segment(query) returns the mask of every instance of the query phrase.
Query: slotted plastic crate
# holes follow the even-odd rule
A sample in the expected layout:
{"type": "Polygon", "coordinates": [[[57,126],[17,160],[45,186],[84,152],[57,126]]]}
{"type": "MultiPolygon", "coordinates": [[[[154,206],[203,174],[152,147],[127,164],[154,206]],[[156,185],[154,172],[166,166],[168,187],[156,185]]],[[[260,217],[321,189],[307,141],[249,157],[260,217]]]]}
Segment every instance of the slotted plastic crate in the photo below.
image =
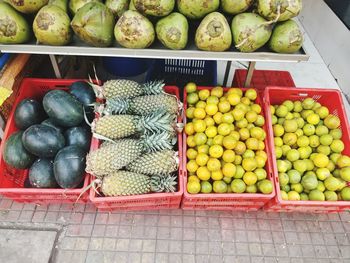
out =
{"type": "MultiPolygon", "coordinates": [[[[25,182],[28,176],[28,170],[21,170],[10,167],[4,162],[2,155],[4,148],[6,139],[13,133],[18,130],[15,125],[14,114],[16,107],[24,98],[32,98],[41,101],[45,93],[54,89],[61,89],[66,90],[70,84],[79,80],[39,79],[35,79],[25,78],[22,83],[7,123],[4,134],[4,139],[1,144],[0,151],[0,194],[15,201],[20,202],[43,204],[60,203],[74,203],[82,192],[83,188],[86,187],[89,181],[89,175],[86,174],[82,187],[75,189],[49,189],[29,188],[25,188],[25,182]]],[[[85,203],[88,199],[88,193],[84,193],[78,201],[78,203],[85,203]]]]}
{"type": "MultiPolygon", "coordinates": [[[[177,187],[177,191],[173,193],[152,193],[140,195],[125,196],[109,197],[105,197],[96,193],[94,189],[90,189],[90,201],[101,211],[126,210],[130,211],[134,210],[138,211],[145,210],[176,209],[180,208],[180,205],[183,193],[183,183],[182,160],[182,136],[179,132],[178,136],[177,148],[179,156],[178,183],[177,187]]],[[[174,95],[179,99],[179,89],[174,86],[165,86],[164,90],[168,93],[174,95]]],[[[97,149],[99,147],[100,141],[93,137],[91,150],[97,149]]],[[[178,116],[178,122],[182,122],[182,118],[178,116]]],[[[95,180],[95,177],[91,175],[91,180],[95,180]]]]}
{"type": "Polygon", "coordinates": [[[193,82],[199,85],[210,85],[215,86],[217,83],[217,61],[193,60],[167,59],[157,59],[154,64],[153,69],[150,74],[150,80],[159,79],[164,79],[167,85],[175,85],[179,87],[183,87],[189,82],[193,82]]]}
{"type": "MultiPolygon", "coordinates": [[[[264,194],[258,193],[254,194],[246,193],[239,194],[235,193],[225,193],[221,194],[217,193],[203,194],[204,193],[194,194],[187,193],[187,171],[186,166],[187,162],[187,158],[186,154],[187,150],[187,146],[186,142],[187,136],[183,131],[183,167],[184,177],[184,193],[181,207],[185,210],[225,210],[256,211],[260,209],[270,200],[275,196],[275,188],[271,194],[264,194]]],[[[268,159],[266,163],[265,169],[267,173],[267,178],[273,183],[273,175],[270,157],[269,156],[269,145],[266,137],[265,142],[265,151],[268,155],[268,159]]],[[[263,115],[264,117],[262,100],[259,94],[255,102],[261,106],[263,115]]],[[[213,87],[197,87],[198,90],[206,89],[210,89],[213,87]]],[[[186,102],[187,94],[186,90],[184,90],[184,102],[186,102]]],[[[266,123],[263,127],[267,135],[267,126],[266,123]]],[[[184,103],[185,111],[187,107],[186,103],[184,103]]],[[[242,88],[242,92],[248,89],[242,88]]],[[[229,90],[226,87],[224,91],[229,90]]],[[[186,125],[186,116],[184,122],[186,125]]]]}
{"type": "Polygon", "coordinates": [[[267,116],[266,120],[268,125],[270,153],[272,157],[272,162],[274,174],[273,175],[276,191],[276,196],[263,208],[268,211],[285,212],[293,212],[297,211],[304,212],[320,213],[325,212],[340,212],[350,209],[350,201],[288,201],[282,200],[281,195],[277,169],[277,164],[275,154],[274,155],[275,149],[273,139],[274,137],[272,127],[272,122],[270,109],[269,105],[278,105],[282,103],[286,100],[301,101],[308,97],[312,98],[328,108],[330,113],[339,117],[341,122],[341,129],[343,134],[342,138],[345,148],[342,154],[350,155],[350,144],[349,125],[341,95],[339,91],[334,89],[316,89],[300,88],[270,87],[266,87],[264,100],[265,110],[267,116]]]}
{"type": "MultiPolygon", "coordinates": [[[[268,86],[292,87],[295,87],[295,84],[290,73],[287,71],[260,70],[254,70],[253,75],[251,82],[251,88],[259,89],[259,91],[263,90],[268,86]]],[[[233,86],[244,87],[244,85],[248,71],[243,69],[236,69],[233,81],[233,86]]]]}

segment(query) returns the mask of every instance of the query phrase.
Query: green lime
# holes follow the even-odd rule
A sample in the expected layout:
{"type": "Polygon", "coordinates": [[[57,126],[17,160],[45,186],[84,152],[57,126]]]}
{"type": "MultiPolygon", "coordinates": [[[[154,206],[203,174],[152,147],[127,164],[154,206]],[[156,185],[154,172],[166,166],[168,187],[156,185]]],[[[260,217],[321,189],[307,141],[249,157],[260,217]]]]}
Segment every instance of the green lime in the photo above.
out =
{"type": "Polygon", "coordinates": [[[330,146],[330,147],[332,151],[332,152],[337,153],[341,153],[344,149],[345,148],[344,144],[341,140],[337,139],[336,139],[334,140],[333,140],[330,146]]]}
{"type": "Polygon", "coordinates": [[[325,155],[330,155],[331,151],[330,147],[325,145],[321,145],[317,147],[316,151],[319,153],[321,153],[325,155]]]}
{"type": "Polygon", "coordinates": [[[227,191],[227,184],[223,181],[214,181],[213,185],[213,189],[215,193],[226,193],[227,191]]]}
{"type": "Polygon", "coordinates": [[[324,180],[324,184],[327,190],[332,191],[337,191],[341,185],[341,181],[338,178],[331,176],[329,177],[324,180]]]}
{"type": "Polygon", "coordinates": [[[206,181],[202,181],[201,184],[201,193],[211,193],[212,191],[212,186],[210,182],[206,181]]]}
{"type": "Polygon", "coordinates": [[[346,187],[342,189],[341,192],[341,196],[342,200],[346,201],[350,201],[350,187],[346,187]]]}
{"type": "Polygon", "coordinates": [[[294,162],[293,163],[293,168],[299,172],[300,174],[304,173],[307,169],[307,163],[303,160],[298,160],[294,162]]]}
{"type": "Polygon", "coordinates": [[[191,93],[196,92],[197,88],[196,84],[192,82],[190,82],[186,84],[185,88],[187,93],[191,93]]]}
{"type": "Polygon", "coordinates": [[[266,179],[263,180],[259,182],[258,183],[258,188],[260,192],[264,194],[268,194],[272,193],[273,189],[273,185],[271,181],[266,179]]]}
{"type": "Polygon", "coordinates": [[[331,175],[330,171],[326,168],[317,168],[316,173],[318,179],[323,181],[330,176],[331,176],[331,175]]]}
{"type": "Polygon", "coordinates": [[[308,146],[310,142],[309,143],[309,138],[307,136],[303,135],[299,137],[298,137],[297,141],[297,145],[300,147],[304,147],[308,146]]]}
{"type": "Polygon", "coordinates": [[[295,149],[292,149],[288,151],[286,156],[289,161],[292,162],[293,162],[299,159],[300,157],[299,151],[295,149]]]}
{"type": "Polygon", "coordinates": [[[305,124],[303,128],[303,131],[306,136],[310,136],[314,134],[315,134],[315,126],[311,124],[305,124]]]}
{"type": "Polygon", "coordinates": [[[300,196],[300,200],[305,201],[309,200],[309,198],[307,194],[305,193],[301,193],[300,196]]]}
{"type": "Polygon", "coordinates": [[[282,190],[280,191],[282,200],[283,200],[287,201],[288,199],[288,194],[284,191],[282,190]]]}
{"type": "Polygon", "coordinates": [[[246,187],[246,191],[244,192],[251,193],[257,193],[258,189],[256,185],[257,184],[252,184],[254,185],[249,185],[246,187]]]}
{"type": "Polygon", "coordinates": [[[337,140],[342,138],[342,130],[338,128],[337,129],[333,129],[330,131],[330,135],[332,136],[334,140],[337,140]]]}
{"type": "Polygon", "coordinates": [[[288,174],[289,182],[289,183],[294,184],[296,184],[300,182],[301,180],[301,173],[299,171],[292,169],[293,170],[289,170],[287,174],[288,174]]]}
{"type": "Polygon", "coordinates": [[[234,193],[241,193],[245,192],[246,188],[246,185],[243,180],[239,179],[234,179],[231,183],[231,188],[234,193]]]}
{"type": "Polygon", "coordinates": [[[289,184],[289,178],[288,174],[284,173],[280,173],[278,174],[279,182],[280,186],[285,186],[289,184]]]}
{"type": "Polygon", "coordinates": [[[332,141],[333,141],[333,137],[329,134],[325,134],[321,136],[320,137],[320,143],[323,145],[327,146],[331,145],[332,141]]]}
{"type": "Polygon", "coordinates": [[[318,185],[316,189],[322,191],[320,192],[324,192],[326,189],[324,183],[322,181],[318,181],[318,185]]]}
{"type": "Polygon", "coordinates": [[[300,194],[302,191],[303,193],[303,185],[302,187],[301,183],[297,183],[295,184],[291,184],[291,190],[294,191],[295,191],[300,194]]]}
{"type": "Polygon", "coordinates": [[[258,179],[258,181],[260,181],[267,178],[267,173],[265,169],[261,168],[256,168],[258,169],[254,170],[254,172],[256,175],[258,179]]]}
{"type": "Polygon", "coordinates": [[[311,191],[310,190],[309,196],[309,200],[316,201],[325,201],[325,196],[322,191],[316,189],[311,191]]]}
{"type": "Polygon", "coordinates": [[[344,180],[348,182],[350,182],[350,167],[345,167],[341,169],[340,170],[340,177],[344,180]]]}
{"type": "Polygon", "coordinates": [[[320,125],[316,127],[316,131],[315,132],[317,136],[320,136],[325,135],[329,133],[329,131],[327,127],[323,125],[320,125]]]}
{"type": "Polygon", "coordinates": [[[199,100],[199,97],[197,93],[191,93],[187,95],[187,103],[191,105],[192,105],[196,104],[199,100]]]}
{"type": "Polygon", "coordinates": [[[287,100],[283,102],[282,105],[286,106],[289,112],[290,111],[291,112],[294,108],[294,104],[291,100],[287,100]]]}
{"type": "Polygon", "coordinates": [[[303,108],[301,101],[294,101],[294,111],[296,112],[300,112],[304,109],[303,108]]]}
{"type": "Polygon", "coordinates": [[[301,183],[305,190],[311,190],[316,189],[318,185],[318,181],[316,176],[315,175],[307,174],[302,177],[301,183]]]}
{"type": "Polygon", "coordinates": [[[310,146],[313,147],[318,147],[320,144],[319,137],[316,135],[311,135],[309,138],[310,146]]]}
{"type": "Polygon", "coordinates": [[[289,191],[288,194],[288,200],[293,201],[298,201],[300,200],[300,196],[298,192],[294,191],[289,191]]]}
{"type": "Polygon", "coordinates": [[[337,201],[338,199],[338,195],[333,191],[326,191],[324,192],[325,198],[325,200],[328,201],[337,201]]]}
{"type": "Polygon", "coordinates": [[[307,98],[302,101],[302,105],[303,109],[312,109],[314,107],[315,101],[311,98],[307,98]]]}
{"type": "Polygon", "coordinates": [[[284,117],[286,116],[288,112],[288,108],[284,105],[281,105],[277,107],[276,111],[276,115],[279,117],[284,117]]]}

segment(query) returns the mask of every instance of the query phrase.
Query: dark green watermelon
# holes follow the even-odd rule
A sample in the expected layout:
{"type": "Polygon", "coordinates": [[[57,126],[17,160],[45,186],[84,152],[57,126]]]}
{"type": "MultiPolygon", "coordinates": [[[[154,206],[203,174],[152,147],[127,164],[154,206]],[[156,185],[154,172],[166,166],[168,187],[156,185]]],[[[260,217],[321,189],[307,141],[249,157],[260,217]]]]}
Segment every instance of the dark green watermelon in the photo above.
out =
{"type": "Polygon", "coordinates": [[[25,149],[23,145],[22,140],[23,131],[18,131],[10,136],[5,143],[5,145],[3,155],[4,160],[6,164],[15,168],[20,169],[24,169],[29,168],[32,164],[34,162],[35,158],[32,154],[25,149]]]}
{"type": "Polygon", "coordinates": [[[49,118],[40,123],[43,125],[46,125],[52,127],[56,129],[61,133],[63,134],[64,132],[64,128],[63,128],[56,124],[49,118]]]}
{"type": "Polygon", "coordinates": [[[33,99],[23,99],[17,106],[14,114],[14,118],[16,126],[19,129],[24,130],[31,126],[32,125],[40,123],[46,116],[45,112],[41,104],[37,101],[33,99]]]}
{"type": "Polygon", "coordinates": [[[55,156],[59,150],[65,146],[65,140],[63,135],[56,129],[52,127],[45,125],[38,124],[30,127],[23,133],[22,137],[22,141],[25,148],[31,153],[37,156],[44,158],[50,158],[55,156]]]}
{"type": "Polygon", "coordinates": [[[86,152],[89,151],[91,140],[92,135],[90,129],[85,128],[85,127],[80,126],[78,127],[73,127],[66,130],[64,134],[67,146],[71,145],[75,145],[80,147],[84,149],[86,152]]]}
{"type": "Polygon", "coordinates": [[[86,159],[86,155],[85,151],[81,148],[77,146],[67,146],[59,151],[55,158],[54,163],[54,172],[55,178],[58,184],[63,188],[75,188],[84,180],[85,176],[86,159]]]}
{"type": "Polygon", "coordinates": [[[53,170],[53,160],[42,158],[44,159],[37,159],[33,164],[29,170],[29,174],[28,175],[29,181],[32,187],[39,188],[58,188],[58,185],[55,178],[53,170]]]}
{"type": "Polygon", "coordinates": [[[96,102],[96,96],[94,91],[90,85],[86,82],[80,81],[76,82],[75,82],[69,86],[69,93],[71,94],[79,101],[85,106],[90,105],[96,102]]]}

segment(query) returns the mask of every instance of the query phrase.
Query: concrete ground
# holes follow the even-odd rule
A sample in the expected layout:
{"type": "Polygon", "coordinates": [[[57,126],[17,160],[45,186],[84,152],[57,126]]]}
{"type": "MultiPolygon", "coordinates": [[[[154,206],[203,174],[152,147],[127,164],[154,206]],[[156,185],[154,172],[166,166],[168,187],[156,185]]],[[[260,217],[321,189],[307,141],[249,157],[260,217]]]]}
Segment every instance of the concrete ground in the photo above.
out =
{"type": "MultiPolygon", "coordinates": [[[[197,263],[216,262],[243,263],[274,262],[307,263],[350,262],[350,213],[335,214],[267,213],[262,211],[251,213],[238,212],[192,211],[173,210],[167,211],[115,212],[111,213],[97,212],[93,205],[59,205],[39,206],[32,204],[22,204],[0,197],[0,262],[29,263],[50,262],[95,263],[126,262],[133,263],[170,262],[197,263]]],[[[311,56],[310,61],[296,64],[280,63],[257,63],[257,69],[277,69],[290,71],[298,87],[314,87],[339,88],[336,82],[307,35],[305,47],[311,56]]],[[[219,80],[223,78],[224,64],[219,64],[219,80]]],[[[346,106],[349,116],[349,105],[346,101],[346,106]]],[[[241,67],[238,63],[232,66],[241,67]]]]}

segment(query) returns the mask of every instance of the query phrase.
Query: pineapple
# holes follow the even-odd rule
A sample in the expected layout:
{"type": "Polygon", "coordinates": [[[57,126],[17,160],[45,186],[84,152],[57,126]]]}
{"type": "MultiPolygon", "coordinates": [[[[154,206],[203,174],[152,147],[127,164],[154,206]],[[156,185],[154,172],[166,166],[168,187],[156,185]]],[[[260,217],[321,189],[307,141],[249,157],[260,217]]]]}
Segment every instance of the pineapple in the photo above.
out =
{"type": "Polygon", "coordinates": [[[117,171],[104,177],[102,181],[101,188],[102,193],[106,196],[122,196],[135,195],[146,194],[152,192],[175,192],[176,190],[175,186],[177,185],[176,178],[177,177],[169,175],[165,176],[157,176],[157,175],[150,177],[146,175],[131,172],[127,171],[117,171]]]}
{"type": "Polygon", "coordinates": [[[178,155],[176,151],[170,150],[162,150],[164,151],[159,151],[142,155],[134,161],[128,164],[125,170],[131,171],[136,173],[140,173],[148,175],[160,175],[169,174],[173,172],[177,171],[179,162],[178,155]]]}
{"type": "Polygon", "coordinates": [[[114,142],[110,142],[106,144],[98,149],[91,152],[87,155],[86,168],[87,172],[99,177],[109,174],[124,167],[139,157],[143,152],[147,153],[167,149],[172,149],[172,144],[171,140],[172,138],[169,133],[162,133],[160,134],[154,134],[150,136],[144,136],[140,139],[126,139],[118,140],[114,142]]]}
{"type": "Polygon", "coordinates": [[[149,95],[136,97],[128,101],[124,99],[119,98],[107,99],[106,106],[104,110],[104,114],[108,115],[109,114],[127,114],[125,113],[133,114],[137,114],[139,115],[151,113],[158,110],[165,110],[173,114],[177,114],[181,108],[181,104],[176,97],[176,96],[168,94],[158,94],[156,95],[149,95]]]}
{"type": "Polygon", "coordinates": [[[144,116],[128,115],[112,115],[104,116],[100,118],[95,120],[92,128],[92,132],[110,139],[118,139],[123,138],[139,133],[159,132],[166,131],[170,133],[174,131],[175,120],[175,116],[171,115],[164,111],[158,111],[144,116]]]}
{"type": "Polygon", "coordinates": [[[142,85],[134,81],[122,79],[116,80],[110,80],[105,82],[103,86],[99,86],[91,83],[90,84],[93,88],[98,98],[101,99],[108,98],[106,99],[117,98],[123,98],[125,99],[143,95],[159,94],[163,92],[164,81],[153,81],[146,83],[142,85]]]}

